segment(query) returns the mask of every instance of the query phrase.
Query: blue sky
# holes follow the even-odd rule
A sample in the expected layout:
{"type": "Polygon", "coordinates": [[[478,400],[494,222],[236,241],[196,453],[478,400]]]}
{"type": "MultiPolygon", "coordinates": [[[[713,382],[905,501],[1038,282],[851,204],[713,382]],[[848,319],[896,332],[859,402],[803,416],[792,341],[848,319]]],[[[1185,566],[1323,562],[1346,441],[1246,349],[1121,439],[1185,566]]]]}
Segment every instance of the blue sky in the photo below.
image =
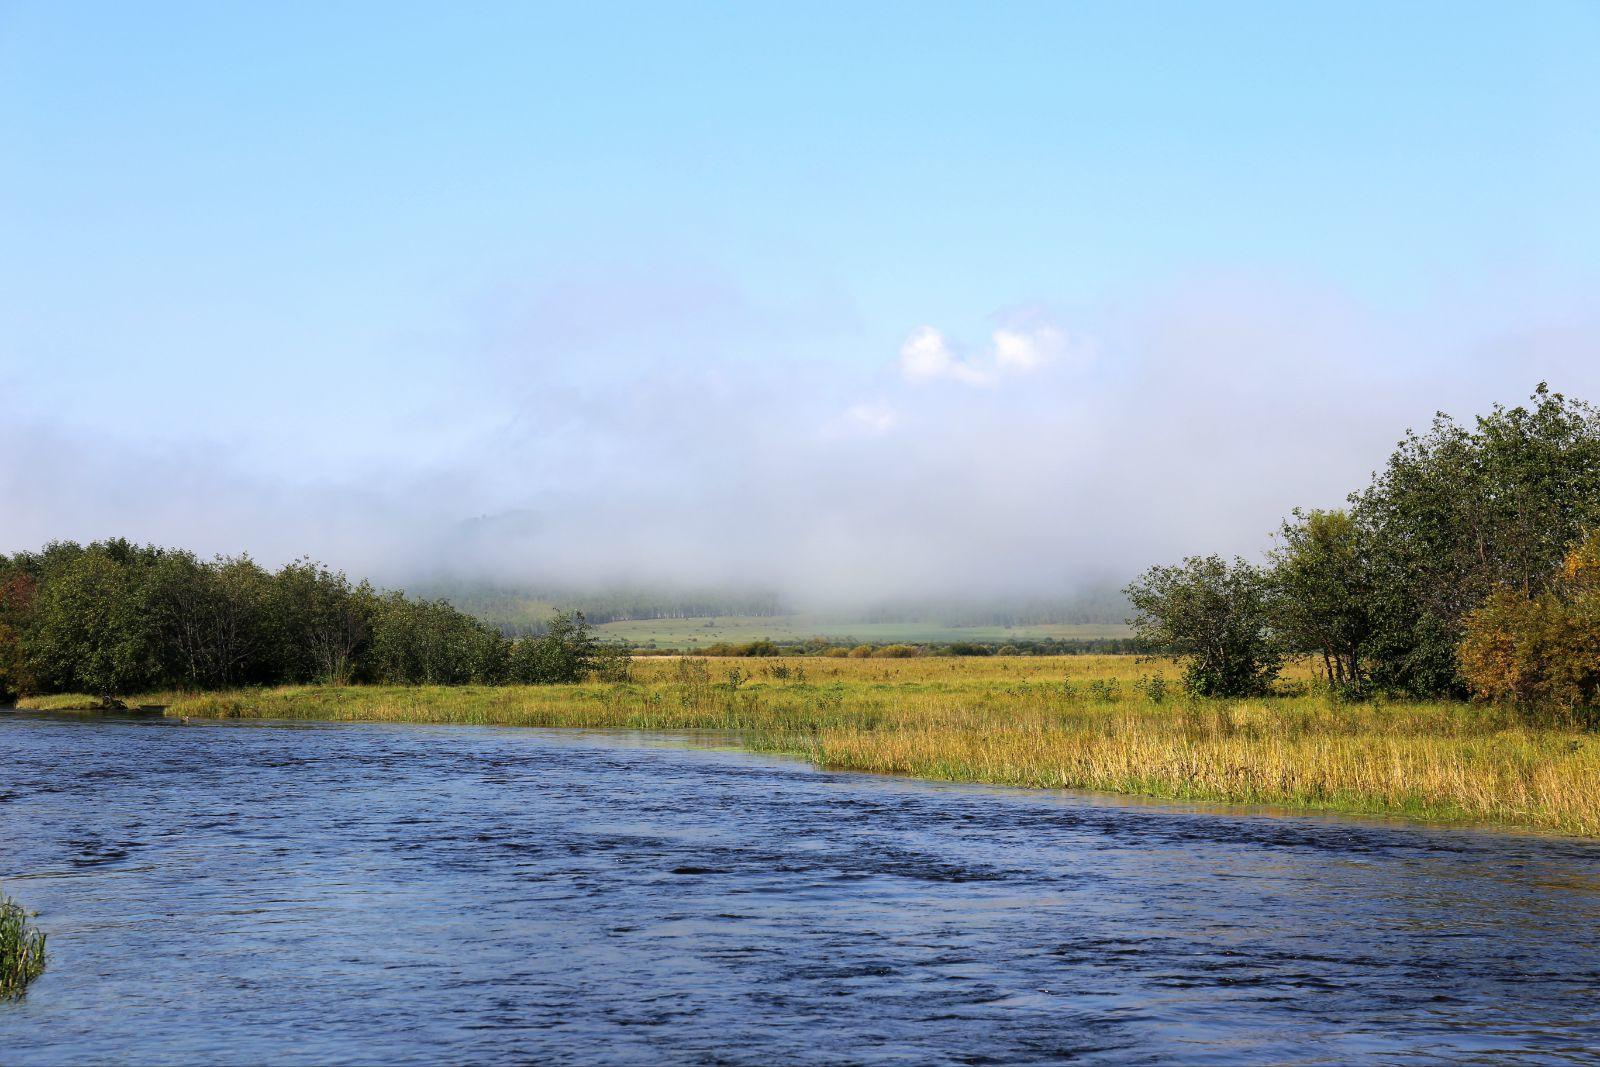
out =
{"type": "Polygon", "coordinates": [[[803,583],[858,587],[892,558],[913,558],[887,587],[918,588],[982,558],[975,581],[1016,584],[1062,546],[1115,572],[1143,553],[1258,546],[1276,514],[1353,489],[1408,421],[1522,397],[1539,378],[1599,400],[1594,300],[1600,266],[1600,8],[1593,4],[1172,4],[316,5],[0,3],[0,383],[25,443],[0,462],[0,548],[115,531],[270,556],[312,551],[357,568],[403,571],[460,549],[461,520],[513,515],[517,531],[470,550],[514,573],[675,573],[693,581],[754,580],[781,558],[803,583]],[[1207,482],[1224,463],[1246,464],[1245,487],[1207,482]],[[1121,497],[1130,482],[1188,515],[1121,497]]]}

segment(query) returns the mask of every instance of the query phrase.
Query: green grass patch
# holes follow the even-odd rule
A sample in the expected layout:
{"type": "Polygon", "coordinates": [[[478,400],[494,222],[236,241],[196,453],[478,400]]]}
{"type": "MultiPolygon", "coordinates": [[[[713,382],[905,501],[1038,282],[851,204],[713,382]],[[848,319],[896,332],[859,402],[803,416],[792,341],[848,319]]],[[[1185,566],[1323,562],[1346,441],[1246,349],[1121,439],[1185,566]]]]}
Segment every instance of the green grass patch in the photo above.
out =
{"type": "Polygon", "coordinates": [[[16,708],[27,710],[48,711],[94,711],[103,710],[103,703],[100,698],[82,694],[59,694],[24,696],[16,701],[16,708]]]}

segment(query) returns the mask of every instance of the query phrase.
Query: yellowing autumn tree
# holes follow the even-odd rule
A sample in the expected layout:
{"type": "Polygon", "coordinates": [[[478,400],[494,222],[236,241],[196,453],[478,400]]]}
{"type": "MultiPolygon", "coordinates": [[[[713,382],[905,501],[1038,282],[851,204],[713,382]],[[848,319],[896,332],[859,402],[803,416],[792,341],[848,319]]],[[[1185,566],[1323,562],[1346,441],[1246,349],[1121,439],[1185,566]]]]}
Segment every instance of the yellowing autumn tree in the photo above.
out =
{"type": "Polygon", "coordinates": [[[1507,588],[1497,592],[1466,619],[1465,635],[1458,650],[1461,671],[1477,698],[1523,704],[1575,708],[1600,707],[1600,535],[1598,531],[1570,550],[1563,561],[1559,577],[1549,591],[1533,597],[1507,588]]]}

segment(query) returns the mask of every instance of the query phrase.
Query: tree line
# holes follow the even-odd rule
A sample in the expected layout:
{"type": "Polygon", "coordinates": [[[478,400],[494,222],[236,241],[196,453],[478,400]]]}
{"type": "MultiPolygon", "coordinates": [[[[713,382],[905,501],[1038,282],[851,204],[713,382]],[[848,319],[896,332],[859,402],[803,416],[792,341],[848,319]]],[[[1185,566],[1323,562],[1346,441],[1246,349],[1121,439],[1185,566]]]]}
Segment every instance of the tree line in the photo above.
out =
{"type": "Polygon", "coordinates": [[[454,684],[555,683],[626,676],[629,660],[625,649],[600,641],[581,612],[558,612],[537,635],[513,640],[441,600],[418,599],[380,590],[307,558],[270,572],[245,555],[202,560],[191,552],[115,539],[91,543],[53,542],[39,551],[0,557],[0,698],[32,693],[79,692],[105,697],[169,688],[203,690],[252,685],[308,683],[454,684]]]}
{"type": "Polygon", "coordinates": [[[1600,703],[1600,411],[1540,385],[1526,405],[1495,408],[1468,427],[1441,413],[1425,433],[1407,432],[1383,469],[1341,509],[1296,511],[1282,525],[1264,564],[1205,555],[1150,569],[1127,588],[1136,633],[1145,647],[1186,657],[1186,686],[1197,695],[1251,695],[1267,692],[1288,657],[1311,656],[1330,686],[1351,696],[1390,693],[1421,697],[1480,697],[1585,706],[1600,703]]]}

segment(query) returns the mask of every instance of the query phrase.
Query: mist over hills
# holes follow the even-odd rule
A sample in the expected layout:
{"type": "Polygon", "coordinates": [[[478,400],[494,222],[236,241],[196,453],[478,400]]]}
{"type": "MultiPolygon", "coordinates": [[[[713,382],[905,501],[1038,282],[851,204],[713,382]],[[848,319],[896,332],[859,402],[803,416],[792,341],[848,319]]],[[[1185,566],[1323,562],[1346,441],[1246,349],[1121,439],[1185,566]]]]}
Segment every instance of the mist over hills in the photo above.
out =
{"type": "Polygon", "coordinates": [[[715,619],[725,617],[765,619],[800,616],[834,623],[922,623],[951,628],[1024,626],[1062,624],[1123,624],[1130,608],[1119,589],[1108,585],[1091,587],[1074,594],[1055,597],[963,599],[941,598],[907,599],[816,611],[814,605],[798,604],[776,590],[681,587],[662,585],[583,587],[469,578],[437,574],[404,583],[405,590],[415,596],[445,599],[462,610],[509,633],[537,632],[553,611],[578,610],[597,625],[630,620],[715,619]]]}

